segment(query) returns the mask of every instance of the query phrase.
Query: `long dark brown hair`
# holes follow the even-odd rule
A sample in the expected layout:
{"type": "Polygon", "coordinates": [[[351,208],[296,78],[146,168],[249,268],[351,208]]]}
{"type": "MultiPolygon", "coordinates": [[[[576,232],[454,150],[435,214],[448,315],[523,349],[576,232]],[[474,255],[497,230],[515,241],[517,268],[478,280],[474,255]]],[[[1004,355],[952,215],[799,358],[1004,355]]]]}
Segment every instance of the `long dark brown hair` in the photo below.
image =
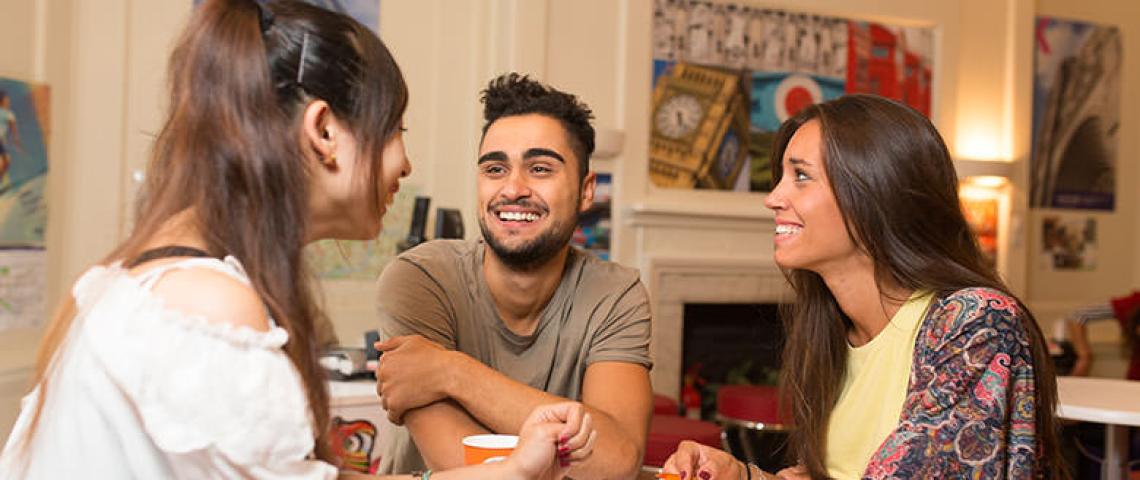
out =
{"type": "MultiPolygon", "coordinates": [[[[301,132],[302,115],[309,102],[322,99],[359,142],[360,158],[374,159],[356,181],[356,187],[367,188],[375,214],[379,217],[383,193],[378,188],[380,153],[385,143],[399,131],[407,101],[407,86],[392,56],[375,34],[349,17],[295,1],[272,2],[261,7],[252,0],[208,0],[198,7],[177,43],[169,63],[170,110],[154,146],[139,202],[135,228],[125,241],[102,260],[103,265],[135,257],[174,214],[192,209],[195,226],[212,255],[232,255],[241,261],[252,284],[278,325],[290,334],[284,349],[303,379],[316,431],[315,455],[330,460],[325,439],[329,419],[326,380],[318,364],[314,322],[318,316],[301,250],[306,242],[310,171],[301,132]]],[[[52,361],[75,316],[74,298],[67,297],[49,324],[37,356],[33,381],[41,390],[27,444],[43,411],[52,361]]]]}
{"type": "MultiPolygon", "coordinates": [[[[824,168],[852,242],[871,257],[877,285],[930,291],[939,297],[963,288],[986,287],[1001,291],[1016,299],[982,255],[963,215],[957,191],[957,177],[948,151],[940,135],[927,118],[900,103],[872,95],[850,95],[806,108],[783,124],[775,137],[772,161],[776,183],[781,179],[783,154],[796,130],[810,121],[819,121],[824,168]]],[[[789,440],[791,458],[803,464],[814,478],[826,478],[825,451],[828,420],[840,394],[847,361],[847,332],[853,326],[818,273],[794,268],[785,272],[798,298],[784,312],[788,334],[781,377],[782,388],[795,425],[789,440]]],[[[1022,322],[1030,340],[1036,389],[1036,428],[1040,472],[1059,475],[1058,450],[1054,412],[1057,396],[1054,372],[1043,335],[1031,312],[1017,299],[1022,322]]]]}

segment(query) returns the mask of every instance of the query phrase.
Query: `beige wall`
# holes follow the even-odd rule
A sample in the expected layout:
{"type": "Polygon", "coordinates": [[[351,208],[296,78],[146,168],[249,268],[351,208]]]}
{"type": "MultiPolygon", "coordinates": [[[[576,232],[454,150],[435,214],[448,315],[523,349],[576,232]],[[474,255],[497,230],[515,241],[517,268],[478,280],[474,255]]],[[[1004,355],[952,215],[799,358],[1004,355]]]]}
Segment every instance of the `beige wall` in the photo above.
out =
{"type": "MultiPolygon", "coordinates": [[[[937,28],[934,120],[954,150],[966,150],[977,134],[996,156],[1021,162],[1006,223],[1009,245],[1001,263],[1013,286],[1048,320],[1072,306],[1140,285],[1140,257],[1136,249],[1140,171],[1135,160],[1140,152],[1140,4],[1131,0],[973,0],[916,2],[911,0],[771,0],[755,4],[846,16],[933,25],[937,28]],[[1030,260],[1037,251],[1039,220],[1025,208],[1025,164],[1029,143],[1033,16],[1038,12],[1120,25],[1125,43],[1118,211],[1097,216],[1101,223],[1101,266],[1096,272],[1065,274],[1038,271],[1030,260]]],[[[594,107],[599,128],[625,132],[624,150],[614,159],[595,162],[597,168],[615,172],[615,257],[624,264],[642,265],[639,253],[648,248],[626,221],[634,210],[684,210],[696,215],[723,211],[744,219],[766,217],[761,195],[658,190],[647,182],[651,0],[382,0],[381,29],[411,84],[407,145],[415,170],[409,181],[433,198],[433,205],[463,208],[468,234],[475,235],[473,167],[481,118],[475,94],[495,73],[520,70],[578,94],[594,107]]],[[[0,0],[0,71],[2,75],[50,82],[53,92],[49,233],[50,299],[57,300],[82,269],[111,248],[127,228],[127,208],[135,190],[129,173],[142,166],[162,112],[163,68],[173,37],[189,12],[191,0],[130,1],[0,0]]],[[[343,340],[354,341],[372,323],[372,282],[324,282],[327,303],[343,340]]],[[[36,332],[0,334],[0,429],[4,429],[30,359],[36,332]]],[[[726,253],[767,251],[771,235],[758,229],[712,236],[690,227],[663,249],[719,248],[726,253]]]]}
{"type": "MultiPolygon", "coordinates": [[[[1041,249],[1040,230],[1041,217],[1049,212],[1035,212],[1030,217],[1028,239],[1029,298],[1036,303],[1038,317],[1045,321],[1058,318],[1061,311],[1088,302],[1100,301],[1140,288],[1140,154],[1140,2],[1125,0],[1039,0],[1036,7],[1039,14],[1098,23],[1117,25],[1121,31],[1124,55],[1121,106],[1121,128],[1117,164],[1117,196],[1115,212],[1090,214],[1098,221],[1098,269],[1091,272],[1052,272],[1042,268],[1036,259],[1041,249]]],[[[1090,329],[1090,337],[1097,360],[1092,374],[1122,377],[1125,363],[1119,348],[1119,328],[1106,323],[1090,329]]]]}
{"type": "MultiPolygon", "coordinates": [[[[62,256],[54,253],[74,248],[84,234],[99,236],[99,228],[84,229],[81,234],[69,228],[67,218],[75,213],[74,204],[83,200],[63,194],[73,187],[67,184],[76,177],[67,173],[84,167],[69,159],[74,157],[63,153],[73,148],[74,136],[71,132],[72,79],[77,68],[71,64],[74,34],[71,21],[74,8],[70,0],[0,0],[0,72],[0,76],[45,83],[52,86],[51,138],[48,146],[50,167],[48,194],[50,209],[46,237],[46,246],[49,252],[48,281],[51,286],[60,285],[62,256]]],[[[0,333],[0,436],[6,436],[18,408],[18,401],[26,385],[34,347],[38,341],[39,331],[34,329],[0,333]]],[[[87,199],[99,198],[97,185],[80,187],[87,199]]]]}

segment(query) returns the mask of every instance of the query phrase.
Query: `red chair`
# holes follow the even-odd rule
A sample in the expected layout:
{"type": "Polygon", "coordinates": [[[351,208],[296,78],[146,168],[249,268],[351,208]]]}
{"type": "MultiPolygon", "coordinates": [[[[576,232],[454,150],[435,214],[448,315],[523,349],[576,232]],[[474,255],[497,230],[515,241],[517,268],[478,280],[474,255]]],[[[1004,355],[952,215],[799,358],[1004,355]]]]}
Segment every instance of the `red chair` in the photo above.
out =
{"type": "MultiPolygon", "coordinates": [[[[725,427],[724,447],[738,457],[759,465],[770,464],[776,460],[770,455],[758,455],[753,446],[754,442],[767,436],[778,435],[781,442],[791,423],[779,414],[779,393],[777,388],[772,386],[746,385],[723,385],[717,391],[717,421],[725,427]],[[734,430],[738,436],[738,441],[729,441],[729,430],[734,430]]],[[[773,446],[769,451],[779,449],[773,446]]],[[[768,440],[765,444],[775,444],[768,440]]]]}
{"type": "Polygon", "coordinates": [[[679,406],[678,402],[667,396],[660,394],[654,394],[654,407],[653,411],[654,415],[672,415],[674,416],[679,415],[679,406]]]}
{"type": "Polygon", "coordinates": [[[652,417],[643,464],[653,466],[660,467],[677,448],[680,442],[684,440],[690,440],[716,448],[722,448],[721,440],[722,432],[720,427],[713,423],[685,418],[675,415],[656,415],[652,417]]]}

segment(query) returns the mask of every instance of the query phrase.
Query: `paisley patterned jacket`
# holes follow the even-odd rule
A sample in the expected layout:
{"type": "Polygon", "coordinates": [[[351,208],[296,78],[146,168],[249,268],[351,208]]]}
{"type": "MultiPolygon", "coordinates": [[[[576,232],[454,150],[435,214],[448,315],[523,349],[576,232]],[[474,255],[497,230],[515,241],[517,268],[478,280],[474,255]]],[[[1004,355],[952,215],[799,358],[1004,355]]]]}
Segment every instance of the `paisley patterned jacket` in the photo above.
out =
{"type": "Polygon", "coordinates": [[[867,479],[955,478],[1031,478],[1040,476],[1035,422],[1036,388],[1030,343],[1023,322],[1027,320],[1012,297],[992,289],[968,288],[935,298],[919,330],[907,395],[898,427],[887,438],[872,457],[864,474],[867,479]]]}

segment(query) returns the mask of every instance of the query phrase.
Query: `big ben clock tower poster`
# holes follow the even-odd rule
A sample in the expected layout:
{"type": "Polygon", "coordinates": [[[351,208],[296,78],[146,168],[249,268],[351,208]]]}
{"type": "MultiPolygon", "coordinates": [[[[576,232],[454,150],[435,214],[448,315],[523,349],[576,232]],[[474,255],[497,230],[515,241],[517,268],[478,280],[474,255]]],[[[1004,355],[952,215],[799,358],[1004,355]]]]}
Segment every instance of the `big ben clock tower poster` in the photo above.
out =
{"type": "Polygon", "coordinates": [[[743,2],[732,3],[706,0],[655,0],[653,34],[654,89],[651,118],[649,177],[655,186],[667,188],[693,188],[767,192],[771,187],[770,151],[773,135],[782,122],[806,106],[856,92],[873,93],[899,100],[930,116],[933,39],[932,28],[904,27],[760,7],[743,2]]]}

